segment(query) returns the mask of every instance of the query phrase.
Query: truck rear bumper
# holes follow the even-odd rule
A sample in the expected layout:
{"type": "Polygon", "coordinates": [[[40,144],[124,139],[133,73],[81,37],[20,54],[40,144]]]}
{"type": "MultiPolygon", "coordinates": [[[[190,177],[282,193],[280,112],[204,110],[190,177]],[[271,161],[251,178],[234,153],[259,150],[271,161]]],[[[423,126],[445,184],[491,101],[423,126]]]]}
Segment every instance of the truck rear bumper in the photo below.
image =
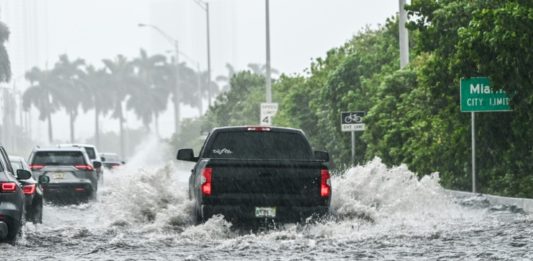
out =
{"type": "Polygon", "coordinates": [[[329,210],[329,206],[314,206],[310,207],[288,206],[256,206],[259,207],[266,207],[275,208],[276,213],[275,217],[256,217],[256,207],[254,206],[217,205],[201,205],[201,214],[204,220],[206,220],[215,215],[223,215],[228,220],[234,222],[252,222],[257,220],[272,219],[278,222],[286,223],[299,222],[304,222],[308,217],[322,216],[327,214],[329,210]]]}

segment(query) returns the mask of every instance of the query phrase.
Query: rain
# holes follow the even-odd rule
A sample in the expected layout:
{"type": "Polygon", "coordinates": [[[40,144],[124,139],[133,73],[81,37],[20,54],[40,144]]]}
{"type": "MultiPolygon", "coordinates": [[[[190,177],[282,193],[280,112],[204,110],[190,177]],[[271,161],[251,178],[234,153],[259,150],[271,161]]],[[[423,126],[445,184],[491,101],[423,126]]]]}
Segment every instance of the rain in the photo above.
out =
{"type": "Polygon", "coordinates": [[[8,260],[477,260],[533,260],[533,218],[532,99],[533,5],[519,0],[486,2],[401,0],[396,1],[302,0],[113,0],[1,0],[0,13],[0,252],[8,260]]]}

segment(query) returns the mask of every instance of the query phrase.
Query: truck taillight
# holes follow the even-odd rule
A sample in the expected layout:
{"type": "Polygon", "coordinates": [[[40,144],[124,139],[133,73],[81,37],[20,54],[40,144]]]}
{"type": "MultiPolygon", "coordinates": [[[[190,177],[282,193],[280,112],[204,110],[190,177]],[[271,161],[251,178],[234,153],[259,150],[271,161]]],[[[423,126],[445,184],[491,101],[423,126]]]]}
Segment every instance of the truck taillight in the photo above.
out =
{"type": "Polygon", "coordinates": [[[202,195],[206,196],[210,196],[212,193],[212,168],[208,167],[207,167],[202,170],[202,177],[201,182],[202,180],[201,189],[202,195]]]}
{"type": "Polygon", "coordinates": [[[39,170],[45,167],[45,165],[39,164],[30,164],[29,166],[32,171],[39,170]]]}
{"type": "Polygon", "coordinates": [[[267,132],[271,131],[271,128],[269,127],[249,127],[248,126],[247,131],[260,132],[267,132]]]}
{"type": "Polygon", "coordinates": [[[321,174],[320,193],[321,197],[329,197],[331,194],[331,189],[330,174],[328,170],[329,169],[323,169],[321,170],[321,174]]]}
{"type": "Polygon", "coordinates": [[[36,189],[36,184],[28,184],[30,185],[25,185],[23,186],[23,190],[24,194],[29,195],[35,194],[34,193],[36,189]]]}
{"type": "Polygon", "coordinates": [[[5,183],[1,183],[0,190],[0,192],[2,192],[6,193],[15,192],[17,187],[16,183],[12,182],[9,182],[5,183]]]}

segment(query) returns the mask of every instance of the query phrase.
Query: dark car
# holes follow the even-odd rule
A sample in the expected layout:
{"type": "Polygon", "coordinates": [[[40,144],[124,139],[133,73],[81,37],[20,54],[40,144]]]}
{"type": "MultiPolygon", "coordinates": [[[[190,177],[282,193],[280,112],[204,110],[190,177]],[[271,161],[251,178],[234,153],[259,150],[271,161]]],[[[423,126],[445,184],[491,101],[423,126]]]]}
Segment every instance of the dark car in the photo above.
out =
{"type": "Polygon", "coordinates": [[[114,169],[119,167],[125,164],[125,162],[121,160],[118,154],[109,152],[101,152],[100,155],[102,162],[102,164],[105,168],[110,169],[114,169]]]}
{"type": "MultiPolygon", "coordinates": [[[[25,180],[20,180],[20,182],[23,186],[23,191],[25,195],[25,202],[26,220],[32,221],[34,223],[42,223],[43,209],[43,192],[42,185],[38,182],[32,177],[25,180]]],[[[31,172],[30,168],[26,162],[22,157],[14,156],[9,156],[10,161],[13,168],[16,171],[20,169],[25,170],[31,172]]]]}
{"type": "Polygon", "coordinates": [[[28,171],[20,169],[15,173],[11,165],[7,154],[4,148],[0,145],[0,240],[15,241],[20,232],[21,228],[24,224],[25,204],[25,198],[22,185],[19,180],[25,180],[31,178],[31,173],[28,171]]]}
{"type": "Polygon", "coordinates": [[[98,187],[98,175],[95,168],[102,166],[98,160],[92,163],[84,149],[79,147],[69,147],[65,148],[37,148],[31,153],[29,161],[31,170],[33,171],[33,176],[38,179],[42,176],[47,176],[51,181],[47,184],[43,184],[44,194],[45,199],[54,201],[71,202],[87,201],[92,198],[95,198],[98,187]]]}

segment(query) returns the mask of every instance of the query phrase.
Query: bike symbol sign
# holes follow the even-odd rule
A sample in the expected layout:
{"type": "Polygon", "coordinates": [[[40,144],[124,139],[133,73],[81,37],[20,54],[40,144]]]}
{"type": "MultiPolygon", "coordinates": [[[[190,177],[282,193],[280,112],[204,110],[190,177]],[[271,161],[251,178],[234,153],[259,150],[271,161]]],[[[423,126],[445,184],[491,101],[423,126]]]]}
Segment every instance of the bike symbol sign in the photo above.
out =
{"type": "Polygon", "coordinates": [[[341,115],[341,129],[343,132],[358,131],[364,131],[365,127],[364,121],[364,117],[367,113],[363,111],[356,111],[354,112],[342,112],[341,115]]]}

